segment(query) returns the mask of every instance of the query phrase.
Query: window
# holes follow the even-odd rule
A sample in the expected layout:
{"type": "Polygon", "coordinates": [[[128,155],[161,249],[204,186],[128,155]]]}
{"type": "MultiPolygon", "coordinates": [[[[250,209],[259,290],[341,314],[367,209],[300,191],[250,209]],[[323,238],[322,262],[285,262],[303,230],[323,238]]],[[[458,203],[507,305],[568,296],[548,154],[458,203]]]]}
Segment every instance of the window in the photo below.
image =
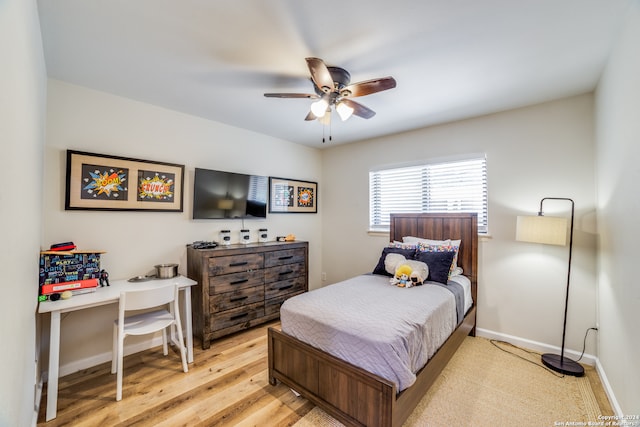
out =
{"type": "Polygon", "coordinates": [[[371,171],[369,175],[370,189],[370,230],[388,230],[390,222],[389,213],[461,212],[476,212],[478,216],[478,232],[488,233],[488,209],[486,157],[482,155],[462,160],[430,163],[406,167],[371,171]]]}

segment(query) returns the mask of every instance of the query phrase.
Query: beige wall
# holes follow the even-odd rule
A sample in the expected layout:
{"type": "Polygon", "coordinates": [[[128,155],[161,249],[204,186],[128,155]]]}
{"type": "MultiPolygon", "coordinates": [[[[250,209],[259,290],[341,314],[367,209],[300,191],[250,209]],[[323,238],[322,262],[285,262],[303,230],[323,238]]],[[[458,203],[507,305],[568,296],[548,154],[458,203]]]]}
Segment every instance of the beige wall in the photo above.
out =
{"type": "MultiPolygon", "coordinates": [[[[571,197],[576,202],[576,225],[570,306],[566,348],[581,352],[585,330],[595,325],[596,252],[594,170],[593,98],[590,94],[571,98],[359,143],[333,147],[323,152],[324,217],[323,267],[329,283],[372,270],[388,237],[368,235],[368,173],[371,168],[382,165],[458,156],[473,153],[486,153],[488,166],[489,222],[490,238],[481,239],[479,258],[478,326],[488,332],[512,336],[542,344],[560,347],[561,342],[568,248],[514,242],[516,215],[537,213],[541,197],[571,197]]],[[[548,202],[545,212],[569,215],[570,203],[548,202]]],[[[595,354],[594,340],[589,338],[587,353],[595,354]]]]}
{"type": "Polygon", "coordinates": [[[37,306],[37,254],[41,245],[42,183],[42,149],[44,142],[44,121],[46,86],[46,77],[40,31],[35,0],[11,0],[0,2],[0,54],[2,58],[0,69],[0,145],[2,152],[2,184],[0,188],[0,258],[2,306],[0,310],[0,334],[3,344],[0,389],[0,426],[28,426],[34,418],[34,401],[37,362],[36,325],[35,313],[37,306]]]}
{"type": "MultiPolygon", "coordinates": [[[[186,245],[196,240],[218,240],[219,229],[229,228],[236,240],[243,221],[191,220],[192,180],[195,167],[233,171],[316,181],[321,181],[320,155],[317,150],[187,115],[50,79],[48,89],[47,134],[45,163],[44,245],[71,240],[81,249],[100,249],[108,252],[102,256],[101,266],[109,271],[111,279],[123,279],[151,272],[157,263],[179,263],[179,273],[186,274],[186,245]],[[67,149],[185,164],[184,213],[132,212],[64,211],[65,154],[67,149]]],[[[114,307],[109,306],[66,315],[62,323],[61,374],[110,359],[111,343],[111,322],[117,314],[114,307]]],[[[266,220],[247,220],[244,225],[255,232],[260,228],[267,227],[271,236],[293,233],[298,239],[310,241],[310,288],[319,287],[321,256],[321,213],[315,214],[269,214],[266,220]]],[[[320,207],[322,207],[322,189],[320,185],[320,207]]]]}
{"type": "Polygon", "coordinates": [[[597,91],[597,142],[598,200],[599,260],[598,312],[599,324],[599,351],[600,362],[608,380],[608,385],[619,403],[618,412],[631,415],[640,414],[640,286],[635,279],[640,229],[638,218],[640,211],[638,183],[640,179],[640,122],[638,114],[640,110],[640,57],[638,49],[640,38],[640,3],[634,2],[597,91]]]}

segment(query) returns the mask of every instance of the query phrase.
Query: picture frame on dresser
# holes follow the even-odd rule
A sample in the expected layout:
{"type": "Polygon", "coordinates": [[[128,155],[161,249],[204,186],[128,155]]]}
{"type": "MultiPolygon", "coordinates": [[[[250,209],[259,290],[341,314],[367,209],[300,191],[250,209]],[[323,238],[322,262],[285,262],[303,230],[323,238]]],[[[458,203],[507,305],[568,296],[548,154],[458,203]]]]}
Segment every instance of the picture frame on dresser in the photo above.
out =
{"type": "Polygon", "coordinates": [[[67,150],[65,198],[65,210],[140,211],[183,212],[184,165],[177,164],[71,150],[67,150]]]}
{"type": "Polygon", "coordinates": [[[316,182],[274,177],[269,177],[269,213],[317,213],[318,199],[318,185],[316,182]]]}

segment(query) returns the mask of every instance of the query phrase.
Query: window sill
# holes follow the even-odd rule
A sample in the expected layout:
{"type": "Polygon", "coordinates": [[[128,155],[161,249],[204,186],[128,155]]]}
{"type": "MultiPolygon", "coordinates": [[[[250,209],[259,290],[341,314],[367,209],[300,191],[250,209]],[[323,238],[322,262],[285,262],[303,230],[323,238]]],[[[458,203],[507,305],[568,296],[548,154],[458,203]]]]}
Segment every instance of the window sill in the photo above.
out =
{"type": "Polygon", "coordinates": [[[389,230],[371,229],[370,228],[367,232],[368,235],[371,236],[377,237],[384,236],[389,236],[390,233],[389,230]]]}

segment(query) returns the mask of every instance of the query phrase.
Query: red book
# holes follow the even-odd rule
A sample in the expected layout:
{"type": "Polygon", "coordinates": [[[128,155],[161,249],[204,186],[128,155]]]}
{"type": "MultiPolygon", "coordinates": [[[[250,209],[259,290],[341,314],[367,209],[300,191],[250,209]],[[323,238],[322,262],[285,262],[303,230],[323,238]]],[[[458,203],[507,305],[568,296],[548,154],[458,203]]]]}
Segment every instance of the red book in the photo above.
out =
{"type": "Polygon", "coordinates": [[[48,284],[42,285],[40,289],[41,295],[46,295],[54,293],[59,293],[63,292],[67,290],[74,290],[90,288],[94,288],[98,286],[98,279],[85,279],[87,280],[82,280],[66,282],[54,284],[48,284]]]}

